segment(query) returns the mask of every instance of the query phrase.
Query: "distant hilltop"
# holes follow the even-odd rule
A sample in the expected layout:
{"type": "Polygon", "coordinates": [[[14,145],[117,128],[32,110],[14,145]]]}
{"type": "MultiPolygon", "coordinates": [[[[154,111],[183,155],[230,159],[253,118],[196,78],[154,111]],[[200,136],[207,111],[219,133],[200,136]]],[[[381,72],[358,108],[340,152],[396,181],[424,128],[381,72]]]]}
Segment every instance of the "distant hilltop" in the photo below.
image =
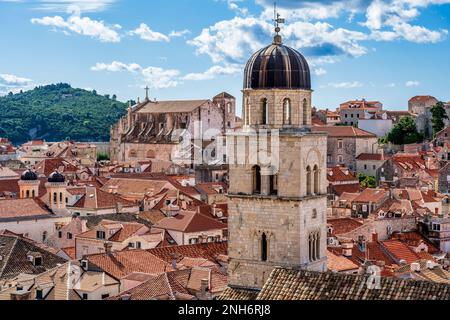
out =
{"type": "Polygon", "coordinates": [[[126,103],[117,101],[115,95],[99,95],[95,90],[89,91],[72,87],[65,83],[60,83],[37,87],[32,90],[14,94],[10,93],[0,98],[0,137],[6,137],[15,144],[22,143],[32,139],[44,139],[48,141],[59,141],[68,139],[80,141],[109,141],[110,126],[123,116],[126,112],[126,103]]]}

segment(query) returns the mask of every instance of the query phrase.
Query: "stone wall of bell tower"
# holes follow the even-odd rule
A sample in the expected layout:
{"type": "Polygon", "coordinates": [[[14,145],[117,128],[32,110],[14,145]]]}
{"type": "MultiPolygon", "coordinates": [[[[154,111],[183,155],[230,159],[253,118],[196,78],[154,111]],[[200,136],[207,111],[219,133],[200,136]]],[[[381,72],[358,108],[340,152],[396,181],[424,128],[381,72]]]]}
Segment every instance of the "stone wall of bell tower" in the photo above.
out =
{"type": "Polygon", "coordinates": [[[326,171],[326,135],[318,133],[311,134],[307,129],[288,128],[280,130],[275,130],[278,134],[267,136],[251,130],[227,134],[227,144],[230,164],[229,211],[229,285],[234,286],[242,286],[250,288],[261,288],[274,267],[281,266],[322,271],[326,271],[326,208],[327,204],[326,193],[327,188],[326,171]],[[269,165],[263,159],[271,156],[272,151],[274,155],[269,165]],[[272,139],[277,140],[278,144],[272,143],[272,139]],[[255,174],[260,175],[256,180],[255,174]]]}
{"type": "Polygon", "coordinates": [[[312,90],[283,90],[279,89],[257,90],[245,89],[243,92],[243,105],[244,125],[253,127],[260,126],[275,128],[292,127],[306,126],[311,125],[312,95],[312,90]]]}

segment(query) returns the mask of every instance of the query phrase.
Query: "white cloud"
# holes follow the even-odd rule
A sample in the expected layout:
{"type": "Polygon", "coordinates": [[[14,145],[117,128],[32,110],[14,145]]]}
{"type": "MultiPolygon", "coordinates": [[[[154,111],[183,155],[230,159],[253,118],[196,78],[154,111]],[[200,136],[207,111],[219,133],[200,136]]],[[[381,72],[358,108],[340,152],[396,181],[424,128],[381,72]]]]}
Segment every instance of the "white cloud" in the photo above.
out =
{"type": "Polygon", "coordinates": [[[352,82],[348,82],[332,83],[328,83],[328,85],[324,86],[322,86],[322,88],[331,87],[329,88],[334,88],[347,89],[363,87],[363,84],[358,81],[354,81],[352,82]]]}
{"type": "Polygon", "coordinates": [[[87,17],[81,17],[78,13],[74,13],[66,20],[60,16],[37,18],[30,19],[32,23],[51,27],[55,30],[59,30],[69,34],[71,32],[82,35],[89,36],[102,42],[120,42],[121,38],[119,34],[116,30],[120,28],[120,25],[108,26],[102,21],[93,20],[87,17]]]}
{"type": "Polygon", "coordinates": [[[327,71],[325,69],[321,68],[314,68],[313,71],[316,76],[319,76],[327,74],[327,71]]]}
{"type": "Polygon", "coordinates": [[[7,86],[21,86],[30,84],[32,81],[31,79],[25,78],[10,74],[0,74],[0,84],[7,86]]]}
{"type": "Polygon", "coordinates": [[[193,81],[208,80],[213,79],[217,76],[224,75],[230,75],[237,74],[242,72],[242,66],[238,65],[222,66],[217,65],[210,68],[204,72],[202,73],[190,73],[184,76],[182,80],[189,80],[193,81]]]}
{"type": "Polygon", "coordinates": [[[10,92],[14,93],[18,93],[22,90],[26,90],[31,89],[33,84],[33,80],[26,78],[10,74],[0,74],[0,95],[6,94],[10,92]]]}
{"type": "Polygon", "coordinates": [[[185,29],[183,30],[177,31],[173,30],[169,35],[169,37],[181,37],[191,33],[191,31],[187,29],[185,29]]]}
{"type": "Polygon", "coordinates": [[[407,81],[405,84],[406,87],[415,87],[420,85],[420,82],[418,81],[414,81],[410,80],[412,81],[407,81]]]}
{"type": "Polygon", "coordinates": [[[113,61],[113,62],[109,64],[103,63],[97,63],[95,66],[91,67],[91,70],[96,71],[104,71],[113,72],[126,71],[134,73],[139,71],[142,70],[141,66],[135,63],[127,64],[121,62],[115,61],[113,61]]]}
{"type": "Polygon", "coordinates": [[[450,0],[374,0],[367,9],[366,16],[366,21],[362,24],[372,31],[371,37],[375,40],[380,41],[391,41],[399,39],[403,39],[407,41],[418,43],[434,43],[442,41],[446,38],[448,31],[444,29],[436,30],[431,30],[423,26],[411,25],[409,22],[417,18],[420,14],[420,10],[430,5],[436,5],[450,3],[450,0]]]}
{"type": "Polygon", "coordinates": [[[218,22],[212,26],[204,29],[198,36],[187,42],[195,47],[197,54],[204,54],[209,55],[214,63],[224,62],[237,63],[243,63],[251,53],[261,48],[267,42],[268,36],[271,32],[273,26],[263,20],[252,17],[245,18],[239,17],[218,22]]]}
{"type": "Polygon", "coordinates": [[[133,31],[129,32],[129,34],[138,36],[142,39],[147,41],[158,42],[162,41],[169,42],[170,38],[162,33],[151,30],[149,26],[145,23],[141,23],[139,27],[133,31]]]}
{"type": "Polygon", "coordinates": [[[396,87],[396,84],[394,83],[390,83],[385,86],[387,87],[392,88],[396,87]]]}
{"type": "Polygon", "coordinates": [[[179,76],[180,74],[179,70],[173,69],[165,69],[157,67],[152,67],[152,66],[144,68],[138,64],[134,63],[128,64],[118,61],[114,61],[110,63],[98,63],[91,68],[92,71],[121,72],[128,72],[135,75],[140,82],[144,82],[152,88],[157,89],[162,89],[172,87],[176,87],[179,83],[179,76]]]}
{"type": "Polygon", "coordinates": [[[148,67],[142,70],[142,74],[146,83],[148,83],[151,88],[160,89],[174,87],[176,87],[179,83],[178,79],[180,74],[179,70],[173,69],[164,69],[157,67],[148,67]]]}
{"type": "MultiPolygon", "coordinates": [[[[198,54],[204,54],[209,55],[214,63],[224,62],[231,63],[244,63],[252,53],[266,45],[267,45],[273,35],[273,25],[264,20],[251,17],[235,17],[235,18],[218,22],[208,28],[203,29],[201,33],[197,37],[187,42],[195,47],[198,54]]],[[[343,28],[335,28],[330,24],[323,22],[317,22],[313,23],[298,21],[285,26],[282,30],[282,34],[284,38],[284,42],[302,51],[306,55],[310,57],[319,56],[331,56],[348,55],[357,57],[367,53],[367,49],[358,43],[369,38],[362,32],[348,30],[343,28]]]]}

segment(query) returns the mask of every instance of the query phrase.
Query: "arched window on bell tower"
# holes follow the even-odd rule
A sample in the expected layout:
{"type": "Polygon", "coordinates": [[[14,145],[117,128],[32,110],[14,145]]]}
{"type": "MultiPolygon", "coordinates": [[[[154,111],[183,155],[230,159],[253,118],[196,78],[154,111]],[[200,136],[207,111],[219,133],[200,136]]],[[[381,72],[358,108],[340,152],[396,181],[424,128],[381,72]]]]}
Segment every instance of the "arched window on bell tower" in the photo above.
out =
{"type": "Polygon", "coordinates": [[[253,185],[253,193],[258,194],[262,193],[261,192],[261,169],[259,166],[255,165],[252,169],[253,185]]]}
{"type": "Polygon", "coordinates": [[[269,176],[269,191],[271,195],[277,195],[278,193],[278,176],[277,174],[273,174],[269,176]]]}
{"type": "Polygon", "coordinates": [[[291,103],[290,99],[286,98],[283,102],[283,124],[286,125],[291,125],[291,117],[292,119],[291,110],[291,103]]]}
{"type": "Polygon", "coordinates": [[[267,237],[265,233],[263,233],[261,239],[261,261],[267,261],[268,254],[267,253],[268,248],[267,241],[267,237]]]}
{"type": "Polygon", "coordinates": [[[311,262],[316,261],[320,259],[320,232],[316,231],[310,233],[308,239],[309,257],[309,261],[311,262]]]}
{"type": "Polygon", "coordinates": [[[307,195],[311,195],[312,193],[312,175],[311,168],[309,165],[306,169],[306,191],[307,195]]]}
{"type": "Polygon", "coordinates": [[[267,125],[269,121],[268,122],[269,114],[268,101],[265,97],[261,102],[261,124],[263,125],[267,125]]]}
{"type": "Polygon", "coordinates": [[[318,195],[320,193],[319,178],[319,170],[317,165],[315,165],[314,168],[314,194],[318,195]]]}
{"type": "Polygon", "coordinates": [[[303,101],[303,107],[302,105],[303,111],[303,125],[307,125],[308,123],[308,103],[306,97],[303,101]]]}

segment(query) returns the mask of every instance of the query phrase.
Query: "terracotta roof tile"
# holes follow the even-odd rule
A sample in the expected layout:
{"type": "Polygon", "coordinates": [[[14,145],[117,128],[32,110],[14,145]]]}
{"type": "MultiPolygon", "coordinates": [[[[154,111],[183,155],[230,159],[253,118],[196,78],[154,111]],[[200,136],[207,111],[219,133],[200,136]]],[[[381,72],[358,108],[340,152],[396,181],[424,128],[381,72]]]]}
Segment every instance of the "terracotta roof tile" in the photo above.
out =
{"type": "Polygon", "coordinates": [[[382,241],[381,244],[384,249],[398,261],[404,260],[405,262],[409,264],[414,262],[420,259],[420,257],[407,245],[398,240],[393,239],[395,240],[390,240],[382,241]]]}
{"type": "Polygon", "coordinates": [[[258,295],[257,300],[450,300],[450,285],[438,284],[432,282],[408,280],[393,278],[380,277],[380,289],[374,290],[366,285],[369,276],[362,276],[330,272],[324,273],[301,270],[293,270],[281,268],[276,268],[271,274],[260,293],[258,295]]]}
{"type": "Polygon", "coordinates": [[[190,211],[180,211],[180,213],[173,217],[167,217],[161,220],[153,226],[153,227],[168,230],[174,230],[188,233],[193,232],[198,232],[210,230],[221,229],[226,229],[227,225],[212,218],[196,212],[190,211]]]}
{"type": "Polygon", "coordinates": [[[374,134],[352,126],[315,126],[311,127],[312,132],[325,132],[327,133],[329,137],[356,137],[377,138],[374,134]]]}

